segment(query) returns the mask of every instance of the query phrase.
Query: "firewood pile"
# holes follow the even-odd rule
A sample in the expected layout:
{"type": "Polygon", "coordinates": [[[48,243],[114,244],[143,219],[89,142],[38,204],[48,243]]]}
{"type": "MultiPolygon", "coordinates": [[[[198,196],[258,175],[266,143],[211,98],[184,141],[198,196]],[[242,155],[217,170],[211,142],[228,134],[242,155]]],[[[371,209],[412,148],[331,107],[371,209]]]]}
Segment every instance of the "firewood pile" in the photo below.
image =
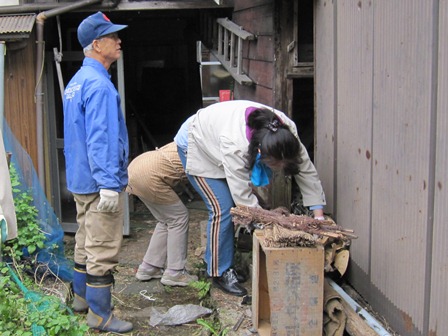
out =
{"type": "Polygon", "coordinates": [[[238,205],[230,210],[234,224],[243,226],[250,231],[256,228],[262,229],[264,236],[263,244],[267,247],[311,247],[320,245],[325,247],[325,272],[331,272],[337,269],[342,276],[345,272],[349,256],[348,248],[352,239],[358,238],[352,231],[336,224],[330,217],[326,216],[326,220],[317,220],[309,216],[292,214],[285,208],[279,208],[272,210],[238,205]]]}

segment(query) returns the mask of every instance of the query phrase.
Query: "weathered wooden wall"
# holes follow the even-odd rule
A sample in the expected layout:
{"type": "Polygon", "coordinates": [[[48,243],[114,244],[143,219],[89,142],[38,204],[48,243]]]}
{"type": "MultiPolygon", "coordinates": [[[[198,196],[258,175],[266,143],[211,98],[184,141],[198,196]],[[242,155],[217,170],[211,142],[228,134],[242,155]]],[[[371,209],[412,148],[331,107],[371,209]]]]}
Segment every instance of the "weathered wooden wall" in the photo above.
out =
{"type": "Polygon", "coordinates": [[[243,71],[254,81],[254,85],[250,86],[246,86],[236,85],[234,94],[236,99],[246,99],[260,102],[274,107],[274,51],[275,46],[274,41],[274,2],[271,0],[259,0],[255,1],[245,0],[236,0],[234,3],[234,11],[232,17],[232,21],[251,33],[256,35],[256,39],[252,41],[245,41],[243,45],[243,71]]]}
{"type": "Polygon", "coordinates": [[[317,111],[316,164],[338,223],[354,229],[359,238],[352,243],[348,278],[354,286],[367,300],[402,335],[448,335],[447,307],[448,291],[446,284],[448,279],[447,255],[448,231],[445,223],[447,194],[444,184],[447,178],[447,102],[445,96],[448,79],[446,66],[448,45],[446,38],[448,1],[386,1],[357,1],[343,0],[335,2],[316,0],[316,97],[317,111]]]}
{"type": "Polygon", "coordinates": [[[291,70],[293,65],[293,55],[288,49],[289,43],[294,43],[296,49],[298,41],[295,41],[294,32],[295,27],[294,22],[294,8],[293,1],[285,0],[281,1],[274,1],[275,5],[275,21],[274,25],[275,37],[271,42],[275,49],[274,54],[275,63],[273,80],[274,96],[274,102],[273,106],[282,111],[292,118],[293,116],[293,82],[291,78],[288,78],[288,74],[291,70]]]}
{"type": "Polygon", "coordinates": [[[14,135],[31,158],[34,164],[35,169],[37,170],[37,155],[38,151],[37,147],[36,126],[36,105],[34,101],[36,81],[35,60],[35,50],[36,50],[34,34],[31,34],[29,39],[25,40],[26,44],[24,48],[15,49],[17,45],[6,43],[5,68],[5,88],[4,92],[5,98],[5,118],[14,135]]]}

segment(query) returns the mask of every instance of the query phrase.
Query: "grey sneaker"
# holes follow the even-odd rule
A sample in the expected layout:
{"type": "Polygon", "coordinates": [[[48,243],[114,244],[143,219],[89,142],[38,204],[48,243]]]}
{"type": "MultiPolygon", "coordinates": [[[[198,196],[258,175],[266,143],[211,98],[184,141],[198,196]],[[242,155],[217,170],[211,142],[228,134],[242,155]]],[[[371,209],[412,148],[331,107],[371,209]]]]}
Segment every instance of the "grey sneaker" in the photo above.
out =
{"type": "Polygon", "coordinates": [[[194,275],[190,275],[186,270],[181,270],[183,271],[179,271],[176,275],[170,275],[165,272],[162,277],[160,282],[164,285],[171,286],[179,286],[184,287],[189,285],[189,283],[193,282],[198,281],[198,277],[194,275]]]}
{"type": "Polygon", "coordinates": [[[163,274],[163,269],[158,268],[154,267],[152,270],[148,270],[144,269],[139,266],[139,267],[135,276],[136,276],[137,279],[141,281],[146,281],[157,278],[161,278],[163,274]]]}

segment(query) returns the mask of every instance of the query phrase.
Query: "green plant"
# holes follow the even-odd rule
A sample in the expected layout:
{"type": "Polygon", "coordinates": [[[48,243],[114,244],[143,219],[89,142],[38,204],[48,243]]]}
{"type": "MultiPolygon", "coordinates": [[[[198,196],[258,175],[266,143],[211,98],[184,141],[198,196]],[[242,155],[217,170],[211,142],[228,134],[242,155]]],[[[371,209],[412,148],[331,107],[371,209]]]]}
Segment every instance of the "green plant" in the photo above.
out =
{"type": "Polygon", "coordinates": [[[206,297],[210,290],[211,286],[211,282],[207,281],[196,281],[191,283],[188,285],[198,290],[198,296],[200,300],[204,299],[206,297]]]}
{"type": "Polygon", "coordinates": [[[33,254],[36,250],[44,247],[45,237],[44,233],[41,231],[37,221],[38,211],[32,203],[33,199],[28,191],[22,191],[20,188],[20,181],[16,170],[13,164],[10,165],[10,175],[17,221],[17,227],[18,233],[17,238],[6,241],[2,250],[5,256],[10,257],[17,262],[23,257],[25,251],[28,251],[29,254],[33,254]]]}
{"type": "MultiPolygon", "coordinates": [[[[5,336],[15,335],[24,336],[34,336],[33,329],[37,327],[44,329],[47,336],[63,335],[72,336],[80,336],[88,334],[89,327],[81,321],[81,317],[76,316],[55,296],[42,294],[32,297],[25,294],[16,282],[12,280],[8,268],[4,263],[0,263],[0,335],[5,336]]],[[[38,224],[38,211],[34,205],[30,192],[22,191],[16,168],[11,163],[10,170],[10,175],[17,221],[17,237],[6,242],[2,248],[3,256],[12,261],[18,276],[26,289],[37,293],[41,290],[24,272],[24,255],[26,251],[30,254],[44,247],[45,237],[38,224]]]]}
{"type": "MultiPolygon", "coordinates": [[[[2,264],[0,268],[0,314],[2,317],[0,320],[0,335],[5,336],[14,335],[29,336],[33,335],[32,328],[33,325],[41,326],[45,329],[46,335],[51,336],[57,335],[78,336],[86,335],[89,329],[87,325],[81,321],[81,317],[71,314],[58,298],[54,296],[42,294],[42,300],[35,302],[26,298],[21,291],[8,274],[8,269],[2,264]],[[30,305],[38,306],[44,305],[45,309],[29,309],[30,305]]],[[[39,290],[34,283],[22,275],[27,287],[35,291],[39,290]]]]}
{"type": "Polygon", "coordinates": [[[207,279],[207,265],[204,260],[200,260],[193,263],[193,267],[195,270],[195,272],[198,276],[199,280],[202,280],[207,279]]]}
{"type": "Polygon", "coordinates": [[[229,332],[229,328],[227,327],[221,329],[221,326],[219,322],[215,322],[209,321],[205,319],[197,319],[196,322],[201,326],[210,332],[215,336],[225,336],[229,332]]]}

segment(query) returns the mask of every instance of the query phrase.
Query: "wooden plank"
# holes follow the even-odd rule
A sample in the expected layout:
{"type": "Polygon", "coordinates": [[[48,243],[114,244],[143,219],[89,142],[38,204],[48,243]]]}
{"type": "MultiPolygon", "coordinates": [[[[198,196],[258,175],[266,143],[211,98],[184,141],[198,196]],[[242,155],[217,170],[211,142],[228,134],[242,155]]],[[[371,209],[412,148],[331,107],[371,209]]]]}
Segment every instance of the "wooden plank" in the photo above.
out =
{"type": "Polygon", "coordinates": [[[288,79],[299,78],[313,78],[314,76],[314,65],[310,66],[304,66],[294,67],[290,69],[287,73],[287,77],[288,79]]]}
{"type": "Polygon", "coordinates": [[[34,52],[34,33],[32,33],[23,49],[6,49],[5,64],[5,118],[14,135],[31,158],[34,166],[37,172],[38,155],[36,128],[36,108],[34,100],[35,92],[35,63],[33,58],[34,52]]]}
{"type": "MultiPolygon", "coordinates": [[[[290,102],[293,96],[293,89],[290,81],[285,81],[290,64],[290,54],[287,50],[287,46],[294,40],[293,28],[294,18],[292,17],[293,9],[293,2],[286,0],[276,2],[274,25],[274,29],[276,33],[274,37],[274,56],[276,60],[274,76],[273,80],[274,82],[273,86],[276,93],[275,107],[284,112],[290,117],[292,117],[292,105],[290,102]]],[[[285,204],[291,204],[291,195],[285,204]]]]}
{"type": "Polygon", "coordinates": [[[246,10],[251,8],[263,6],[272,4],[272,0],[236,0],[234,6],[234,11],[237,12],[244,10],[246,10]]]}
{"type": "MultiPolygon", "coordinates": [[[[117,6],[112,8],[109,4],[94,4],[89,6],[89,10],[93,11],[104,11],[111,12],[115,11],[142,10],[142,11],[149,10],[165,10],[188,9],[216,9],[233,8],[233,0],[220,0],[220,4],[218,4],[214,1],[210,0],[194,0],[186,1],[182,0],[176,1],[137,1],[121,0],[117,6]]],[[[34,3],[27,3],[26,5],[29,10],[29,12],[49,10],[53,9],[60,8],[61,4],[57,1],[49,2],[51,1],[39,1],[35,0],[34,3]]],[[[14,14],[23,11],[23,5],[19,5],[15,6],[7,6],[1,9],[3,14],[14,14]]],[[[85,7],[75,10],[73,12],[81,12],[85,11],[85,7]]],[[[63,1],[66,3],[77,1],[63,1]]]]}
{"type": "Polygon", "coordinates": [[[235,99],[245,99],[255,101],[269,106],[273,106],[273,99],[274,93],[272,89],[270,88],[259,85],[246,86],[236,85],[234,92],[235,99]]]}
{"type": "MultiPolygon", "coordinates": [[[[215,1],[207,0],[186,1],[182,0],[178,1],[137,1],[121,0],[115,10],[150,10],[173,9],[210,9],[233,8],[233,0],[221,0],[219,6],[215,1]]],[[[102,6],[91,6],[96,8],[101,9],[102,6]]]]}
{"type": "Polygon", "coordinates": [[[258,36],[256,41],[243,41],[243,49],[245,52],[246,58],[253,59],[260,61],[270,62],[274,63],[274,47],[273,36],[258,36]]]}
{"type": "Polygon", "coordinates": [[[252,315],[253,327],[258,330],[259,324],[259,305],[260,301],[259,288],[259,281],[260,271],[259,267],[260,263],[260,256],[259,258],[260,250],[259,241],[257,236],[258,232],[256,231],[253,235],[252,260],[252,315]]]}
{"type": "Polygon", "coordinates": [[[274,1],[270,0],[256,0],[254,1],[240,0],[235,2],[235,9],[232,15],[232,21],[247,31],[255,35],[257,39],[256,41],[243,41],[243,57],[242,72],[248,75],[253,81],[255,85],[249,86],[242,86],[236,85],[234,92],[235,98],[252,100],[272,106],[274,106],[272,84],[273,86],[274,56],[274,45],[273,41],[274,29],[274,1]]]}
{"type": "Polygon", "coordinates": [[[341,297],[341,302],[344,308],[344,311],[347,316],[346,327],[346,331],[349,335],[354,336],[377,336],[379,335],[371,328],[367,325],[364,319],[361,318],[345,300],[341,297]]]}
{"type": "Polygon", "coordinates": [[[274,74],[273,75],[274,69],[273,63],[255,60],[243,59],[243,73],[249,73],[250,68],[250,77],[256,85],[261,85],[265,87],[271,88],[272,86],[274,74]]]}
{"type": "Polygon", "coordinates": [[[274,34],[274,20],[273,7],[273,1],[271,4],[254,8],[252,8],[239,12],[234,12],[232,16],[232,21],[243,28],[245,30],[257,36],[272,35],[274,34]]]}
{"type": "Polygon", "coordinates": [[[254,328],[257,330],[260,336],[264,336],[271,335],[271,324],[270,320],[271,312],[269,301],[270,302],[267,271],[266,264],[266,255],[260,245],[260,242],[263,238],[263,232],[259,230],[256,230],[253,236],[253,266],[256,265],[256,272],[253,272],[252,287],[252,320],[254,328]]]}
{"type": "Polygon", "coordinates": [[[286,331],[294,331],[294,334],[311,336],[313,335],[318,336],[322,336],[323,302],[323,269],[324,263],[323,252],[323,248],[291,248],[271,249],[264,249],[266,256],[266,271],[268,275],[269,294],[271,311],[270,317],[272,332],[274,334],[282,334],[286,331]]]}
{"type": "Polygon", "coordinates": [[[258,230],[254,233],[253,250],[253,266],[255,265],[252,284],[253,324],[259,335],[309,335],[321,336],[323,325],[323,308],[324,252],[322,247],[303,248],[299,247],[289,248],[269,248],[263,245],[263,232],[258,230]]]}
{"type": "Polygon", "coordinates": [[[258,241],[258,245],[260,246],[259,251],[259,282],[258,286],[259,302],[259,317],[262,322],[266,322],[270,323],[271,310],[269,304],[270,300],[269,291],[268,275],[268,270],[266,266],[266,255],[260,245],[260,239],[262,241],[262,234],[260,233],[257,237],[258,241]]]}

